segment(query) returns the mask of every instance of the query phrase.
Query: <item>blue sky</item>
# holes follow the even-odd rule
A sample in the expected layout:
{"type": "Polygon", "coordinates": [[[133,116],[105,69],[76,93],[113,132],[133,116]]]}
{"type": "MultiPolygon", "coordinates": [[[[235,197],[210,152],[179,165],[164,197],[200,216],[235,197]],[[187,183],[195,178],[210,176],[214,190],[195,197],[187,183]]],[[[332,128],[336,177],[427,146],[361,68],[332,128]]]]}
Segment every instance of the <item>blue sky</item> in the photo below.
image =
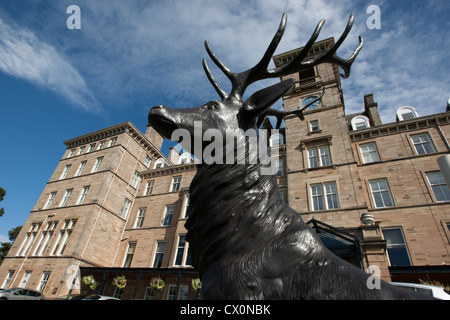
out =
{"type": "MultiPolygon", "coordinates": [[[[259,61],[277,28],[283,12],[288,12],[288,22],[285,34],[276,53],[292,50],[305,44],[320,19],[327,20],[319,38],[338,37],[345,27],[349,13],[355,13],[355,26],[338,53],[346,58],[358,44],[358,34],[364,37],[365,45],[354,65],[350,78],[342,81],[347,114],[363,111],[363,94],[374,93],[383,123],[395,122],[395,109],[408,104],[416,107],[421,116],[444,111],[450,92],[450,9],[449,1],[409,1],[389,0],[382,1],[320,0],[309,1],[291,0],[216,1],[208,0],[125,1],[103,0],[78,1],[0,0],[0,148],[0,184],[8,193],[0,205],[7,212],[0,219],[0,241],[6,241],[9,230],[24,223],[65,150],[62,141],[128,120],[145,132],[149,108],[160,103],[176,108],[195,106],[218,97],[203,72],[200,60],[207,56],[202,42],[208,39],[214,51],[227,66],[236,71],[247,69],[259,61]],[[78,5],[81,13],[81,28],[69,30],[66,25],[68,5],[78,5]],[[366,22],[371,15],[365,11],[371,5],[377,5],[381,11],[380,29],[369,29],[366,22]]],[[[223,89],[229,89],[227,81],[210,62],[210,67],[223,89]]],[[[249,88],[258,89],[264,82],[249,88]]]]}

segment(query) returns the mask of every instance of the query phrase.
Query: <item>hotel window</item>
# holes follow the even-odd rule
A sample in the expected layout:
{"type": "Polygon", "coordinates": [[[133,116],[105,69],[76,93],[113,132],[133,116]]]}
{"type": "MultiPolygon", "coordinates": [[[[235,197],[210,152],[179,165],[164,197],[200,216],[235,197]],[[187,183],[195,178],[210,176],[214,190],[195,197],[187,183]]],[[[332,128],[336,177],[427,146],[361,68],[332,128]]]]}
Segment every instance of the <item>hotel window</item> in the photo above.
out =
{"type": "Polygon", "coordinates": [[[186,195],[185,200],[184,207],[184,211],[183,216],[184,218],[188,218],[189,216],[189,212],[188,212],[190,197],[189,195],[186,195]]]}
{"type": "Polygon", "coordinates": [[[71,167],[71,164],[68,165],[67,164],[60,178],[60,180],[66,178],[67,175],[71,167]]]}
{"type": "Polygon", "coordinates": [[[57,255],[59,255],[58,256],[63,254],[66,247],[68,241],[77,222],[76,218],[72,220],[68,219],[69,220],[65,220],[64,224],[61,230],[60,231],[57,241],[53,250],[51,254],[52,256],[57,255]]]}
{"type": "Polygon", "coordinates": [[[39,246],[36,250],[35,255],[42,256],[45,251],[46,250],[50,240],[51,239],[54,232],[53,230],[55,229],[58,223],[57,221],[53,222],[48,222],[47,226],[44,231],[42,237],[43,242],[42,247],[42,248],[39,252],[39,246]]]}
{"type": "Polygon", "coordinates": [[[150,181],[148,181],[147,184],[145,191],[145,194],[143,195],[151,195],[153,187],[154,187],[154,180],[150,181]]]}
{"type": "Polygon", "coordinates": [[[396,112],[398,122],[399,121],[413,119],[418,117],[418,115],[417,111],[414,107],[410,106],[403,106],[405,107],[400,107],[396,112]]]}
{"type": "Polygon", "coordinates": [[[339,203],[336,182],[329,182],[325,183],[312,184],[310,187],[311,195],[312,210],[315,211],[324,210],[339,209],[339,203]]]}
{"type": "Polygon", "coordinates": [[[310,122],[310,132],[316,132],[320,131],[319,122],[318,120],[314,120],[310,122]]]}
{"type": "Polygon", "coordinates": [[[88,152],[91,152],[95,150],[95,148],[96,144],[94,143],[92,144],[90,144],[88,152]]]}
{"type": "Polygon", "coordinates": [[[279,159],[275,160],[275,162],[277,171],[276,175],[279,176],[283,176],[283,161],[282,159],[279,159]]]}
{"type": "Polygon", "coordinates": [[[17,256],[26,256],[29,250],[33,244],[34,240],[41,225],[41,223],[33,223],[30,228],[24,241],[17,254],[17,256]]]}
{"type": "Polygon", "coordinates": [[[139,180],[139,172],[137,171],[135,171],[132,177],[130,184],[133,188],[136,188],[139,180]]]}
{"type": "Polygon", "coordinates": [[[136,219],[134,228],[141,228],[143,224],[144,219],[146,214],[146,208],[140,208],[138,212],[137,218],[136,219]]]}
{"type": "Polygon", "coordinates": [[[436,171],[438,172],[432,172],[426,173],[427,178],[430,186],[432,189],[435,198],[437,202],[446,201],[450,201],[450,191],[442,174],[440,171],[436,171]]]}
{"type": "Polygon", "coordinates": [[[130,200],[126,198],[124,201],[123,205],[120,212],[120,217],[125,219],[128,213],[131,203],[131,201],[130,200]]]}
{"type": "Polygon", "coordinates": [[[84,169],[86,165],[87,161],[82,161],[78,169],[76,174],[74,175],[76,176],[80,176],[84,169]]]}
{"type": "Polygon", "coordinates": [[[167,205],[166,208],[164,216],[162,222],[162,226],[168,226],[172,223],[171,222],[173,215],[175,207],[174,205],[167,205]]]}
{"type": "Polygon", "coordinates": [[[183,177],[179,176],[175,176],[177,177],[173,177],[171,189],[172,192],[179,191],[180,187],[181,179],[183,177]]]}
{"type": "Polygon", "coordinates": [[[92,173],[93,173],[97,172],[102,162],[103,158],[104,157],[101,157],[97,158],[97,160],[93,168],[92,173]]]}
{"type": "Polygon", "coordinates": [[[436,152],[436,150],[432,142],[430,137],[427,133],[423,133],[423,134],[412,135],[411,138],[412,141],[415,149],[416,154],[420,155],[425,154],[436,152]]]}
{"type": "Polygon", "coordinates": [[[351,124],[353,130],[358,130],[368,128],[370,127],[370,123],[368,118],[365,116],[361,115],[353,118],[352,117],[351,124]]]}
{"type": "Polygon", "coordinates": [[[123,266],[124,268],[128,268],[131,266],[131,262],[133,258],[135,251],[137,242],[129,242],[127,251],[123,266]]]}
{"type": "Polygon", "coordinates": [[[102,150],[104,148],[106,141],[102,141],[99,143],[98,150],[102,150]]]}
{"type": "Polygon", "coordinates": [[[81,146],[77,155],[81,155],[84,151],[85,149],[84,145],[82,148],[81,146]]]}
{"type": "Polygon", "coordinates": [[[331,160],[330,155],[329,146],[325,145],[326,146],[314,147],[308,148],[308,156],[309,168],[315,168],[317,167],[331,165],[331,160]]]}
{"type": "Polygon", "coordinates": [[[15,270],[9,270],[7,275],[2,285],[2,288],[7,288],[9,283],[10,283],[14,274],[15,270]]]}
{"type": "Polygon", "coordinates": [[[155,299],[155,295],[156,291],[155,289],[151,287],[147,287],[144,294],[144,298],[142,299],[147,300],[153,300],[155,299]]]}
{"type": "Polygon", "coordinates": [[[364,164],[369,163],[377,162],[380,161],[379,154],[378,156],[377,148],[375,143],[367,143],[369,144],[360,145],[360,151],[362,158],[364,164]]]}
{"type": "Polygon", "coordinates": [[[60,204],[60,207],[64,207],[67,203],[73,190],[74,189],[67,189],[65,194],[60,204]]]}
{"type": "Polygon", "coordinates": [[[186,235],[179,235],[177,250],[176,256],[175,257],[174,266],[190,266],[191,264],[190,256],[188,254],[188,244],[186,241],[186,235]]]}
{"type": "Polygon", "coordinates": [[[72,158],[70,157],[74,156],[76,149],[72,149],[69,154],[68,157],[68,158],[72,158]]]}
{"type": "Polygon", "coordinates": [[[390,266],[410,266],[411,264],[410,258],[408,252],[403,235],[401,228],[393,228],[391,229],[383,229],[382,231],[384,238],[387,242],[387,252],[390,266]]]}
{"type": "Polygon", "coordinates": [[[147,154],[145,161],[144,160],[144,164],[148,169],[151,163],[151,159],[147,154]]]}
{"type": "Polygon", "coordinates": [[[46,285],[50,276],[51,272],[49,271],[44,271],[41,280],[37,289],[37,291],[41,292],[42,293],[45,288],[46,285]]]}
{"type": "Polygon", "coordinates": [[[117,137],[113,138],[112,138],[109,143],[109,147],[111,147],[115,146],[115,145],[117,141],[117,137]]]}
{"type": "Polygon", "coordinates": [[[83,203],[88,192],[90,188],[90,186],[84,186],[81,194],[79,199],[77,203],[79,205],[83,204],[83,203]]]}
{"type": "Polygon", "coordinates": [[[272,135],[271,135],[269,139],[269,145],[270,147],[284,145],[284,136],[280,133],[276,133],[272,135]]]}
{"type": "Polygon", "coordinates": [[[44,205],[44,209],[48,209],[50,206],[55,197],[57,192],[52,192],[49,197],[45,206],[44,205]]]}
{"type": "Polygon", "coordinates": [[[370,180],[369,182],[371,190],[373,202],[375,206],[375,208],[379,208],[390,207],[394,206],[393,200],[391,194],[388,184],[387,179],[383,178],[382,179],[370,180]]]}
{"type": "Polygon", "coordinates": [[[165,251],[166,243],[165,241],[159,241],[158,240],[153,264],[153,268],[160,268],[162,264],[164,256],[165,251]]]}

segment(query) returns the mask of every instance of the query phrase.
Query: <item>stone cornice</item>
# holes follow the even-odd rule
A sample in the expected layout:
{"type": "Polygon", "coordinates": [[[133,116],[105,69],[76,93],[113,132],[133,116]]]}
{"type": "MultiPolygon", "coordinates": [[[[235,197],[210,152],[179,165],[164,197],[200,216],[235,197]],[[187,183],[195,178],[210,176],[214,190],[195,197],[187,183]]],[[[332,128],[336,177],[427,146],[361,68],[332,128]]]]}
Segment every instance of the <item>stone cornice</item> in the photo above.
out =
{"type": "Polygon", "coordinates": [[[154,157],[159,158],[161,157],[168,161],[168,159],[163,155],[161,151],[156,148],[151,141],[149,141],[131,122],[128,121],[112,126],[93,132],[77,137],[64,141],[63,142],[68,149],[91,143],[97,141],[104,139],[110,138],[120,134],[127,133],[138,143],[150,153],[154,157]]]}

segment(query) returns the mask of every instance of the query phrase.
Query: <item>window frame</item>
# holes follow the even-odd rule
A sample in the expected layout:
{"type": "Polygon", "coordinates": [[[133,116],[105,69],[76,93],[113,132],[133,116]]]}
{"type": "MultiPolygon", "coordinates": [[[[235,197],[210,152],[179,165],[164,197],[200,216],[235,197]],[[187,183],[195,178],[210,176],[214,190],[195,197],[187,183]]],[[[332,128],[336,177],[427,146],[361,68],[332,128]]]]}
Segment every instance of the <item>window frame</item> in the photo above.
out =
{"type": "Polygon", "coordinates": [[[378,148],[376,142],[371,142],[367,143],[361,144],[359,146],[359,150],[361,158],[361,162],[364,164],[367,164],[379,162],[381,161],[380,155],[378,151],[378,148]],[[375,150],[363,151],[362,149],[363,147],[373,145],[374,149],[375,150]],[[369,155],[370,159],[370,161],[366,161],[365,159],[365,155],[369,155]],[[373,154],[375,154],[377,159],[378,160],[373,160],[373,154]]]}
{"type": "Polygon", "coordinates": [[[432,195],[433,202],[445,202],[450,201],[450,190],[448,187],[444,177],[441,171],[437,170],[438,171],[434,171],[426,172],[425,175],[427,186],[429,187],[431,195],[432,195]],[[432,174],[439,174],[440,176],[438,177],[439,183],[437,184],[433,184],[431,183],[429,175],[431,175],[432,174]],[[436,194],[434,187],[439,187],[441,190],[442,195],[444,195],[445,199],[446,200],[439,200],[436,194]],[[444,190],[447,189],[448,193],[444,190]]]}
{"type": "Polygon", "coordinates": [[[415,155],[423,155],[435,153],[437,152],[437,150],[433,140],[432,139],[431,135],[427,132],[421,132],[423,133],[414,134],[409,136],[413,151],[415,155]],[[422,136],[426,136],[429,140],[425,142],[421,141],[417,142],[414,141],[414,137],[419,137],[422,136]],[[431,151],[428,152],[425,147],[423,147],[424,144],[428,143],[430,147],[431,151]],[[417,147],[418,145],[422,146],[424,153],[419,152],[417,147]]]}
{"type": "Polygon", "coordinates": [[[333,164],[332,160],[330,147],[329,144],[325,144],[321,145],[318,145],[307,147],[306,153],[308,158],[308,167],[309,169],[313,169],[323,167],[330,166],[333,164]],[[316,159],[314,160],[317,164],[316,166],[312,165],[312,159],[316,159]],[[326,148],[327,153],[322,153],[323,148],[324,149],[326,148]],[[314,155],[312,157],[310,151],[313,151],[314,155]],[[326,159],[326,161],[323,160],[326,159]]]}
{"type": "Polygon", "coordinates": [[[338,185],[337,181],[328,181],[324,182],[313,183],[309,184],[310,206],[311,211],[315,211],[336,210],[340,209],[341,207],[339,196],[338,185]],[[334,186],[334,192],[329,192],[327,186],[334,186]],[[333,197],[333,201],[330,201],[330,196],[333,197]],[[316,190],[313,193],[313,188],[316,190]]]}
{"type": "MultiPolygon", "coordinates": [[[[388,208],[395,207],[396,205],[391,187],[388,179],[384,177],[380,177],[382,178],[377,178],[369,179],[368,182],[371,198],[370,196],[373,206],[373,208],[378,209],[388,208]],[[378,206],[374,194],[374,192],[378,194],[378,193],[382,194],[383,192],[388,194],[392,205],[388,205],[378,206]],[[372,182],[378,181],[382,181],[383,180],[386,182],[387,190],[376,190],[374,191],[372,186],[372,182]]],[[[383,204],[385,203],[385,200],[382,196],[383,204]]]]}
{"type": "Polygon", "coordinates": [[[404,266],[413,266],[412,262],[411,255],[410,255],[407,243],[404,233],[401,227],[385,227],[387,228],[382,228],[382,232],[383,236],[387,243],[386,250],[387,261],[389,266],[400,266],[396,264],[394,265],[393,265],[391,260],[393,260],[390,256],[389,252],[391,248],[393,250],[392,246],[398,246],[396,247],[402,246],[404,247],[406,254],[407,257],[409,261],[409,265],[401,265],[404,266]],[[391,230],[398,230],[400,233],[401,237],[403,240],[403,244],[397,243],[399,244],[396,244],[388,243],[388,238],[387,240],[384,231],[389,231],[391,230]]]}

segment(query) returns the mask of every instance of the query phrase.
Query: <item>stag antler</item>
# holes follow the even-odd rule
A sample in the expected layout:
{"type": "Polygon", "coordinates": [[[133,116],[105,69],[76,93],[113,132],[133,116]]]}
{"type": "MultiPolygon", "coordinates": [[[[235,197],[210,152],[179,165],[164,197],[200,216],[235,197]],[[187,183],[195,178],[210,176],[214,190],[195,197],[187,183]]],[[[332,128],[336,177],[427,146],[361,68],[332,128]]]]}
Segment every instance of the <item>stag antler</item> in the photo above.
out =
{"type": "Polygon", "coordinates": [[[350,15],[347,25],[343,33],[335,45],[326,51],[312,59],[304,61],[309,51],[318,37],[321,29],[326,21],[321,19],[308,42],[293,60],[289,63],[274,69],[268,69],[269,63],[283,35],[286,25],[287,17],[286,13],[284,13],[277,31],[260,62],[250,69],[240,73],[234,73],[219,60],[210,48],[208,41],[205,41],[205,47],[210,57],[214,62],[230,80],[232,84],[232,89],[230,95],[220,88],[217,82],[212,75],[208,67],[205,59],[203,59],[203,66],[208,78],[220,96],[224,100],[230,96],[240,99],[248,86],[253,83],[260,80],[279,77],[300,71],[325,62],[336,64],[344,70],[344,74],[340,74],[343,78],[347,78],[350,74],[350,69],[352,64],[363,46],[363,38],[359,37],[360,43],[351,56],[347,59],[342,59],[336,55],[336,51],[343,42],[351,30],[354,20],[353,14],[350,15]]]}

